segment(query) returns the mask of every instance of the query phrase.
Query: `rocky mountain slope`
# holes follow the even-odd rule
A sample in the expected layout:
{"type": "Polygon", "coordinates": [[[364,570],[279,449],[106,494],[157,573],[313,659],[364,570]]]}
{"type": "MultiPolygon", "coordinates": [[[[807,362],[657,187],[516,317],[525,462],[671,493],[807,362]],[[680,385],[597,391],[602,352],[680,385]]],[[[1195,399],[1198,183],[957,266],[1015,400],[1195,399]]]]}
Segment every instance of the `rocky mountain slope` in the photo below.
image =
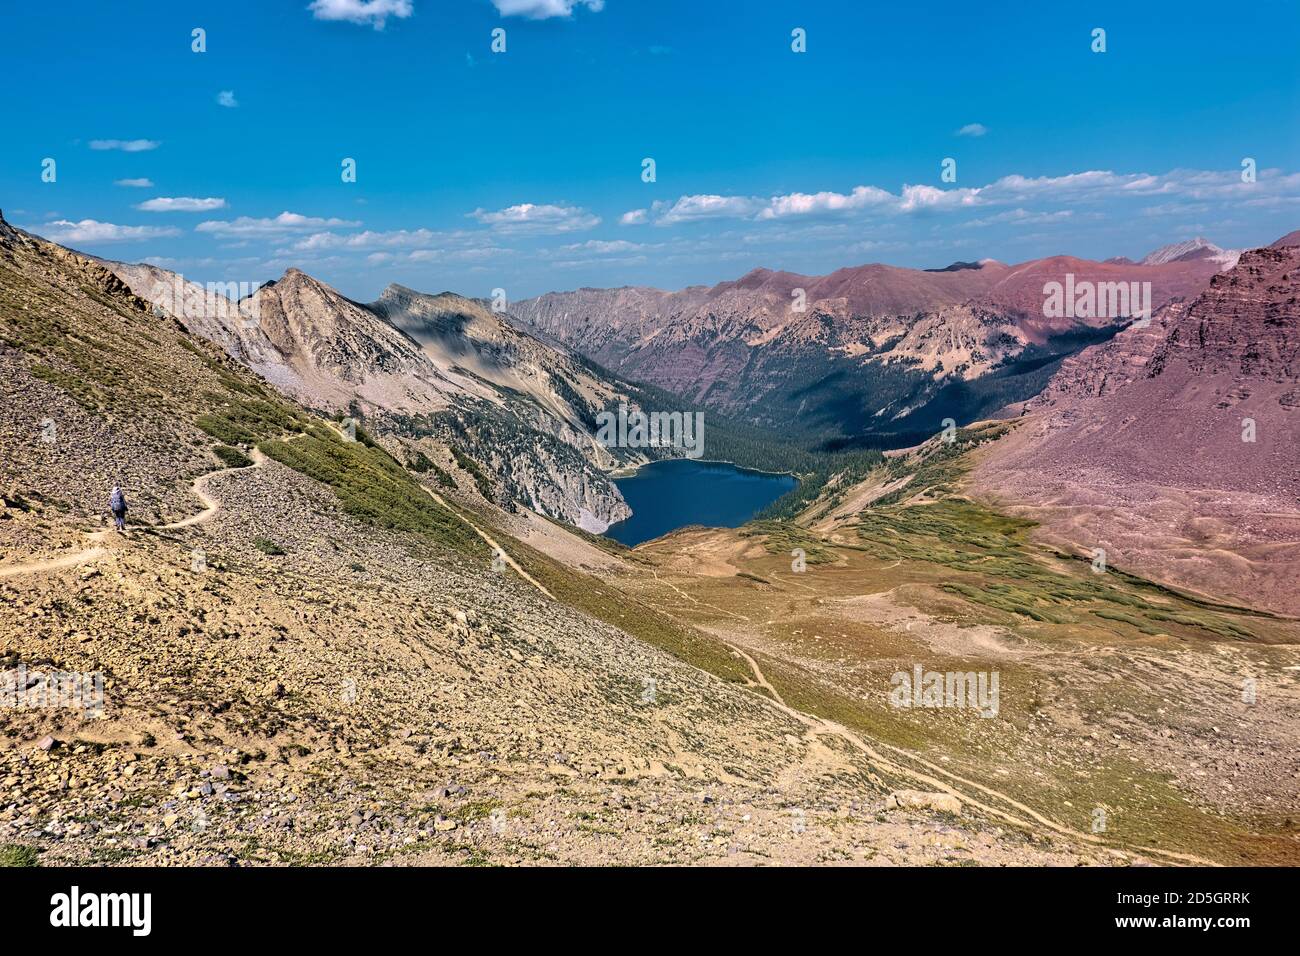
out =
{"type": "Polygon", "coordinates": [[[370,306],[352,302],[327,285],[294,268],[237,302],[158,267],[105,262],[133,290],[185,324],[190,331],[208,338],[287,395],[309,406],[348,414],[367,421],[377,430],[394,430],[413,441],[428,437],[436,446],[455,442],[459,450],[497,472],[509,461],[509,478],[488,491],[503,503],[524,505],[596,532],[631,513],[606,471],[642,459],[635,450],[607,449],[593,440],[598,411],[626,399],[616,386],[564,352],[518,330],[482,303],[448,293],[435,297],[392,285],[370,306]]]}
{"type": "Polygon", "coordinates": [[[1168,245],[1152,251],[1141,260],[1141,265],[1160,265],[1173,262],[1207,259],[1221,263],[1225,270],[1235,265],[1241,254],[1239,250],[1224,250],[1203,237],[1199,237],[1168,245]]]}
{"type": "Polygon", "coordinates": [[[816,277],[758,269],[736,281],[670,293],[645,288],[587,289],[546,295],[514,304],[512,312],[539,333],[573,348],[629,379],[649,382],[736,417],[815,433],[892,436],[894,445],[934,432],[943,416],[964,420],[1036,393],[1046,380],[1044,365],[1112,333],[1129,321],[1120,315],[1052,316],[1044,313],[1045,285],[1052,282],[1149,283],[1153,308],[1196,295],[1224,264],[1211,258],[1186,257],[1153,265],[1102,263],[1058,255],[1011,266],[990,260],[932,272],[871,264],[816,277]]]}
{"type": "Polygon", "coordinates": [[[1260,612],[1253,601],[1231,602],[1172,589],[1116,559],[1099,567],[1092,553],[1040,540],[1043,529],[972,485],[970,470],[1020,428],[1015,422],[984,422],[887,455],[885,464],[860,481],[831,482],[796,520],[755,522],[741,529],[688,528],[641,546],[634,553],[652,572],[622,576],[649,603],[662,604],[751,657],[775,693],[867,735],[891,755],[904,748],[923,755],[932,771],[979,783],[991,800],[1066,826],[1088,826],[1108,840],[1127,840],[1182,860],[1292,865],[1300,856],[1294,821],[1299,803],[1300,756],[1290,744],[1300,727],[1300,620],[1260,612]],[[919,709],[898,706],[889,695],[917,665],[935,673],[998,674],[1001,689],[997,716],[988,717],[950,704],[919,709]]]}
{"type": "Polygon", "coordinates": [[[986,489],[1045,512],[1048,529],[1080,546],[1106,548],[1115,560],[1178,583],[1296,613],[1300,562],[1300,405],[1300,246],[1283,241],[1268,248],[1246,251],[1232,270],[1215,276],[1195,301],[1167,306],[1146,329],[1133,328],[1064,362],[1044,392],[1025,407],[1026,423],[994,451],[978,473],[986,489]]]}
{"type": "MultiPolygon", "coordinates": [[[[1068,828],[1049,829],[899,754],[769,696],[765,678],[727,645],[580,569],[588,563],[635,565],[553,525],[533,542],[565,540],[566,564],[501,533],[458,471],[449,487],[387,455],[363,430],[354,442],[335,424],[282,397],[220,349],[153,308],[101,265],[0,223],[0,435],[6,451],[0,513],[0,689],[6,708],[0,743],[0,847],[7,859],[33,854],[40,864],[603,863],[770,863],[987,864],[1144,862],[1146,853],[1068,828]],[[106,530],[101,509],[115,477],[132,503],[126,535],[106,530]],[[67,698],[62,674],[102,680],[102,711],[67,698]]],[[[289,277],[304,297],[322,294],[289,277]]]]}

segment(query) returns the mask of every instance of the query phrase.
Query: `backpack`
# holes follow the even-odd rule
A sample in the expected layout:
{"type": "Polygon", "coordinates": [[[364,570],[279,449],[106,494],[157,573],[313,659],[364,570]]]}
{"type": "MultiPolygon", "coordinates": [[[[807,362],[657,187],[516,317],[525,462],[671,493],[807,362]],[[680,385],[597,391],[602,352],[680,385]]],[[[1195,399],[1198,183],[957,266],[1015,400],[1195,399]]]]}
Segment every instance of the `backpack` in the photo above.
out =
{"type": "Polygon", "coordinates": [[[123,493],[119,490],[114,490],[110,497],[110,509],[115,512],[125,512],[126,506],[123,493]]]}

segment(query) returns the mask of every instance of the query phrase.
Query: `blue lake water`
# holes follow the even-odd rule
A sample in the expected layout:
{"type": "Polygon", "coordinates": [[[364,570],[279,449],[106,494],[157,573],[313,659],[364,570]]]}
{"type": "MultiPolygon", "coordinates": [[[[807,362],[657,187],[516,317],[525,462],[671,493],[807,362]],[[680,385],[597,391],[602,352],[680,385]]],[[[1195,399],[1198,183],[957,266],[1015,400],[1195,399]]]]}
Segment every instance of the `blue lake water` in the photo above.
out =
{"type": "Polygon", "coordinates": [[[628,546],[633,546],[687,525],[702,525],[712,527],[736,527],[745,523],[760,509],[796,486],[797,480],[791,476],[752,471],[724,463],[700,462],[687,459],[675,459],[651,463],[642,467],[634,475],[614,480],[633,512],[631,517],[610,527],[606,535],[628,546]]]}

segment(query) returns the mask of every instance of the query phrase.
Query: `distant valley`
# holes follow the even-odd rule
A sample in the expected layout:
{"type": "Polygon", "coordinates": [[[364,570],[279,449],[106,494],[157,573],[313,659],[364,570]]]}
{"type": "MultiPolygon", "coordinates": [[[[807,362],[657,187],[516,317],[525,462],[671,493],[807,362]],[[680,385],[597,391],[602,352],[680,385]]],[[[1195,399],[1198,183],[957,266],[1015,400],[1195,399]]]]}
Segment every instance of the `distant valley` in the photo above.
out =
{"type": "MultiPolygon", "coordinates": [[[[500,313],[479,300],[394,286],[364,305],[295,269],[236,304],[195,288],[190,309],[158,294],[180,279],[155,267],[93,260],[0,223],[0,361],[7,371],[0,430],[10,454],[0,496],[0,580],[10,693],[33,663],[108,674],[106,720],[16,710],[0,770],[24,784],[20,799],[0,809],[0,837],[51,862],[204,864],[422,862],[884,862],[904,865],[1294,863],[1295,762],[1286,746],[1300,724],[1295,586],[1299,535],[1297,235],[1227,260],[1201,245],[1148,265],[1047,259],[1012,268],[988,262],[929,274],[874,265],[851,271],[838,298],[826,280],[765,274],[712,291],[575,293],[625,346],[595,345],[599,320],[543,327],[553,295],[500,313]],[[793,474],[798,485],[757,514],[693,519],[683,506],[629,548],[596,532],[633,514],[613,478],[681,449],[608,447],[596,438],[596,416],[612,408],[690,411],[704,404],[705,456],[793,474]],[[1042,290],[1063,268],[1082,282],[1132,275],[1152,285],[1151,321],[1043,317],[1042,290]],[[1000,692],[983,710],[899,708],[890,680],[917,670],[999,677],[1000,692]],[[103,491],[119,481],[133,502],[125,535],[102,525],[103,491]],[[693,299],[693,312],[619,312],[620,302],[693,299]],[[814,292],[798,320],[774,312],[799,282],[814,292]]],[[[711,505],[691,481],[656,491],[656,505],[711,505]]]]}
{"type": "Polygon", "coordinates": [[[989,260],[930,271],[870,265],[842,269],[822,277],[759,269],[733,282],[669,292],[646,288],[588,289],[550,294],[512,304],[511,313],[538,334],[576,350],[625,377],[653,384],[739,420],[798,433],[831,447],[906,447],[936,432],[945,418],[967,423],[1039,393],[1063,358],[1108,338],[1134,320],[1128,313],[1076,318],[1045,316],[1044,285],[1072,278],[1082,284],[1148,284],[1152,309],[1196,296],[1235,257],[1200,239],[1154,252],[1139,263],[1056,256],[1011,266],[989,260]]]}

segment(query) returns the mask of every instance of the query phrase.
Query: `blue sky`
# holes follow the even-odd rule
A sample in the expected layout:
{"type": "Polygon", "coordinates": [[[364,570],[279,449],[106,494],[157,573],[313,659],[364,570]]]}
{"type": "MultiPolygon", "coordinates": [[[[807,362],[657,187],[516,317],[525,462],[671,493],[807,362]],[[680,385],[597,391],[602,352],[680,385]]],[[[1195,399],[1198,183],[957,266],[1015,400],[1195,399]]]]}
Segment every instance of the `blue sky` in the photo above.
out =
{"type": "Polygon", "coordinates": [[[0,206],[10,221],[106,258],[155,261],[197,280],[262,281],[296,265],[364,301],[391,282],[481,296],[503,287],[512,300],[552,289],[637,284],[673,288],[734,278],[759,265],[815,274],[872,260],[924,268],[985,256],[1013,262],[1055,253],[1138,257],[1155,246],[1201,234],[1228,248],[1263,244],[1300,226],[1300,7],[1291,1],[1149,3],[880,4],[842,0],[281,0],[8,2],[0,11],[8,80],[0,89],[0,206]],[[341,161],[356,159],[356,183],[342,182],[341,161]],[[794,28],[806,30],[806,53],[791,50],[794,28]],[[192,52],[194,28],[206,30],[206,52],[192,52]],[[1093,28],[1105,29],[1106,52],[1093,53],[1093,28]],[[643,159],[654,158],[656,182],[642,181],[643,159]],[[490,50],[496,28],[505,29],[506,52],[490,50]],[[1255,160],[1256,182],[1241,181],[1245,158],[1255,160]],[[940,177],[948,158],[956,161],[955,183],[940,177]],[[53,183],[42,180],[45,159],[55,160],[53,183]]]}

